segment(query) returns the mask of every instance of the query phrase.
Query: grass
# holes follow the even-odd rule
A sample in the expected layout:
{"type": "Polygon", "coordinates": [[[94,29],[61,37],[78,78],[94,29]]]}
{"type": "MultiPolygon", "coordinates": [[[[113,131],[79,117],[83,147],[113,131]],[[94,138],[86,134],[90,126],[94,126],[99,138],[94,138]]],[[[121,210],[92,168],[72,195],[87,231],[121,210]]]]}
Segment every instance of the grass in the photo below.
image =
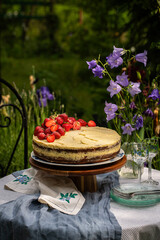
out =
{"type": "MultiPolygon", "coordinates": [[[[5,126],[8,125],[8,127],[0,128],[0,141],[1,145],[0,158],[0,176],[3,176],[6,168],[7,168],[8,162],[12,152],[17,140],[22,124],[22,119],[20,114],[17,110],[17,109],[10,106],[6,106],[8,107],[4,107],[0,108],[0,120],[1,124],[5,126]],[[6,124],[9,122],[6,118],[10,118],[11,120],[10,124],[6,124]]],[[[34,91],[29,91],[28,94],[24,91],[21,94],[21,96],[25,105],[27,113],[28,129],[28,160],[32,151],[32,139],[35,126],[40,125],[44,120],[47,115],[48,117],[51,112],[49,107],[48,105],[45,109],[44,107],[39,107],[36,95],[35,95],[34,91]]],[[[16,149],[11,165],[10,165],[8,173],[10,173],[14,171],[19,170],[24,168],[24,136],[22,133],[22,135],[16,149]]],[[[22,108],[21,107],[18,100],[15,100],[14,103],[20,110],[22,108]]],[[[12,102],[7,102],[10,103],[12,102]]]]}

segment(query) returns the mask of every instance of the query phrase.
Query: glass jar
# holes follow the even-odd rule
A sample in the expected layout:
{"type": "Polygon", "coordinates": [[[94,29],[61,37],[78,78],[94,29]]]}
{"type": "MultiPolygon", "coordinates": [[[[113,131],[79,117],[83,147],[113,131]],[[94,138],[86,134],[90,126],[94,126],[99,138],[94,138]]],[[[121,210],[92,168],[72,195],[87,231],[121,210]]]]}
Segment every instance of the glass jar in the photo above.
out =
{"type": "MultiPolygon", "coordinates": [[[[138,167],[137,163],[132,160],[132,156],[131,152],[130,143],[124,142],[122,146],[121,147],[124,151],[127,159],[126,164],[118,171],[120,176],[121,177],[130,179],[134,179],[138,178],[138,167]]],[[[142,174],[144,171],[144,165],[142,165],[142,174]]]]}

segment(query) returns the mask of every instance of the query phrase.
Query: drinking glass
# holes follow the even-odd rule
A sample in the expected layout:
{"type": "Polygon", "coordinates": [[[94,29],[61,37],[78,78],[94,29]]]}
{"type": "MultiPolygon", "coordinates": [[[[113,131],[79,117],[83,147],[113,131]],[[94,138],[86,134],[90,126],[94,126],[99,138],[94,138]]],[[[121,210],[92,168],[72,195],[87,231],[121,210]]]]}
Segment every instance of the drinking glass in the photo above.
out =
{"type": "Polygon", "coordinates": [[[146,143],[142,142],[138,143],[130,143],[132,157],[133,161],[137,163],[138,167],[138,179],[139,183],[141,183],[142,167],[144,163],[147,159],[148,152],[146,143]]]}
{"type": "Polygon", "coordinates": [[[158,139],[156,138],[146,138],[145,140],[144,138],[144,143],[147,144],[148,152],[148,160],[147,158],[148,162],[148,180],[144,181],[144,183],[153,184],[153,185],[157,185],[160,183],[158,182],[154,180],[153,181],[152,174],[152,161],[154,157],[158,154],[159,144],[158,139]]]}

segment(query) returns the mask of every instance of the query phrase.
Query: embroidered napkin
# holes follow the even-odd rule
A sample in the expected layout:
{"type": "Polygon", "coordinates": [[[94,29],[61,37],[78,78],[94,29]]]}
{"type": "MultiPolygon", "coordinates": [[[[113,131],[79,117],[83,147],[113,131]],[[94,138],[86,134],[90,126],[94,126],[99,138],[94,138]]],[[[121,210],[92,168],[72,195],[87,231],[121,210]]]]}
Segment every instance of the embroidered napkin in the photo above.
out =
{"type": "Polygon", "coordinates": [[[85,200],[82,194],[77,189],[75,185],[71,179],[67,177],[55,176],[42,171],[36,170],[32,168],[29,168],[20,175],[14,180],[10,182],[5,185],[5,188],[15,191],[27,194],[32,194],[40,192],[40,195],[38,199],[39,202],[49,205],[49,206],[67,214],[74,215],[75,215],[79,212],[83,205],[85,201],[85,200]]]}

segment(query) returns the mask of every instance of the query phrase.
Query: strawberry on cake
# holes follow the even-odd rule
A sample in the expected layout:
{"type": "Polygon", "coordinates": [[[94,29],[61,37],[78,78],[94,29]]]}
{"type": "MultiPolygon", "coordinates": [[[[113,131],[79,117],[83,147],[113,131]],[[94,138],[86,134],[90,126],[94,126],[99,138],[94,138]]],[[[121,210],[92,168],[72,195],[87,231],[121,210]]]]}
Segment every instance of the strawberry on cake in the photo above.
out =
{"type": "Polygon", "coordinates": [[[96,124],[92,119],[88,122],[82,119],[77,120],[73,117],[69,117],[64,113],[59,115],[56,117],[52,116],[45,119],[41,126],[37,126],[35,129],[33,139],[33,150],[35,155],[40,158],[47,161],[59,163],[73,163],[77,164],[86,163],[91,163],[105,161],[112,158],[117,155],[120,150],[121,142],[121,138],[119,134],[115,131],[104,127],[100,127],[96,126],[96,124]]]}

